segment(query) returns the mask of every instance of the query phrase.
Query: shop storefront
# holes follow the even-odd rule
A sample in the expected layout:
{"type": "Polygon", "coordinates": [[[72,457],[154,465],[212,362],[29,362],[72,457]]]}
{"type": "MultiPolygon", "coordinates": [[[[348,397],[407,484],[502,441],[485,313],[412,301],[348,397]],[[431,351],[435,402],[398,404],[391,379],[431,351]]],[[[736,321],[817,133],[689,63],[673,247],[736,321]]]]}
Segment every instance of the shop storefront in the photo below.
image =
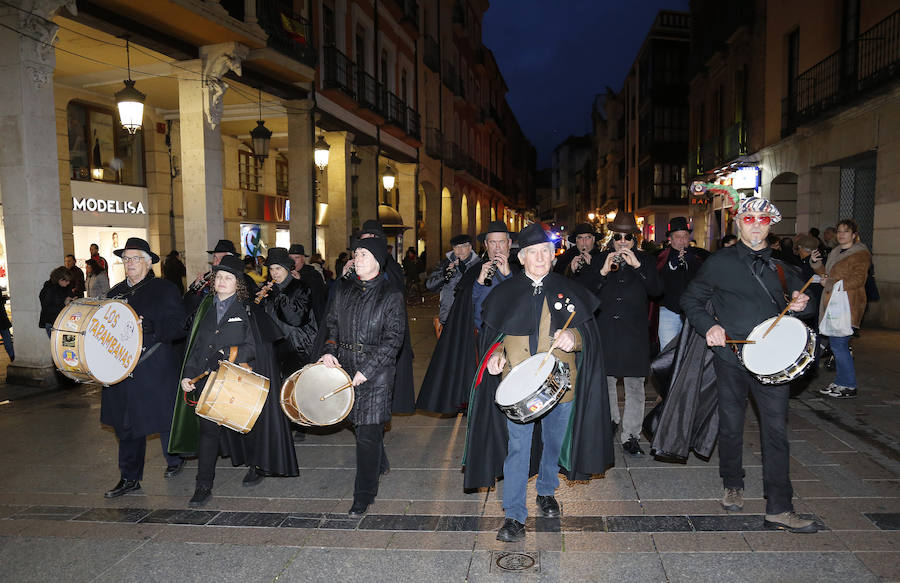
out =
{"type": "Polygon", "coordinates": [[[94,182],[78,181],[73,180],[71,184],[74,247],[78,267],[84,268],[84,262],[90,258],[90,245],[96,243],[99,247],[99,253],[108,261],[110,285],[114,285],[125,278],[124,267],[120,259],[113,254],[113,250],[122,248],[129,237],[148,238],[148,197],[147,188],[94,182]]]}
{"type": "Polygon", "coordinates": [[[710,250],[716,250],[721,239],[725,234],[733,233],[733,208],[743,198],[760,195],[760,169],[756,166],[742,166],[744,167],[724,168],[718,172],[707,175],[706,179],[695,182],[691,187],[690,210],[694,241],[710,250]]]}

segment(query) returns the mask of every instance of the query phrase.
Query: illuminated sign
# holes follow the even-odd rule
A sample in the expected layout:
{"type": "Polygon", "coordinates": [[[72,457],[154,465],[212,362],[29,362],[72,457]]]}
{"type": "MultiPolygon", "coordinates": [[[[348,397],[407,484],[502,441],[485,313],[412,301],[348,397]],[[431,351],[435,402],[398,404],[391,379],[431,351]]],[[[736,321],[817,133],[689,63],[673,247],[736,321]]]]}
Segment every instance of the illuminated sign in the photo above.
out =
{"type": "Polygon", "coordinates": [[[107,200],[90,198],[86,197],[80,198],[73,197],[73,211],[79,211],[118,214],[141,214],[145,216],[146,212],[142,203],[143,202],[125,201],[109,199],[107,200]]]}
{"type": "Polygon", "coordinates": [[[738,169],[730,175],[732,182],[731,186],[736,189],[757,189],[759,186],[759,177],[760,175],[759,168],[754,166],[755,167],[743,167],[738,169]]]}

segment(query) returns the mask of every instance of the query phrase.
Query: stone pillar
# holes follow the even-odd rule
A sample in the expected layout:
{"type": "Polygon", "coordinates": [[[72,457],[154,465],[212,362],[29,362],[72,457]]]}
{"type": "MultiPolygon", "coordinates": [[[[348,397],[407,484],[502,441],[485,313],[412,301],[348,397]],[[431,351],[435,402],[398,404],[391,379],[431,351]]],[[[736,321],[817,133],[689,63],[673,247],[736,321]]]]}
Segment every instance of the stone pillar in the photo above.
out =
{"type": "Polygon", "coordinates": [[[327,229],[325,229],[325,248],[316,250],[322,253],[327,265],[332,265],[338,254],[347,248],[351,229],[351,187],[349,165],[353,135],[345,132],[330,132],[324,137],[330,146],[326,180],[328,209],[327,214],[327,229]]]}
{"type": "Polygon", "coordinates": [[[315,170],[313,148],[313,121],[312,117],[313,105],[312,100],[288,100],[284,104],[287,111],[288,127],[288,149],[287,153],[288,165],[290,212],[289,228],[291,242],[302,243],[309,254],[313,248],[314,238],[314,223],[316,215],[313,197],[313,182],[315,170]]]}
{"type": "Polygon", "coordinates": [[[395,250],[402,261],[406,248],[416,245],[416,197],[415,182],[416,164],[397,164],[395,170],[397,174],[396,185],[399,189],[398,210],[403,220],[404,225],[413,228],[403,231],[403,248],[395,250]]]}
{"type": "MultiPolygon", "coordinates": [[[[16,360],[7,368],[7,382],[37,385],[55,385],[56,381],[47,335],[44,330],[37,327],[40,309],[38,293],[51,270],[60,264],[63,254],[60,203],[60,172],[57,157],[57,136],[53,81],[55,58],[53,46],[58,27],[49,20],[65,2],[45,0],[28,5],[31,13],[6,6],[0,7],[0,74],[4,80],[0,87],[0,127],[4,128],[5,142],[0,150],[0,191],[2,198],[12,315],[16,330],[15,340],[16,360]]],[[[75,12],[74,2],[70,2],[70,11],[75,12]]]]}
{"type": "Polygon", "coordinates": [[[207,270],[209,261],[207,250],[212,249],[219,238],[224,238],[223,187],[223,147],[219,125],[222,114],[222,98],[228,86],[222,78],[229,70],[241,73],[241,61],[249,50],[236,42],[201,47],[199,60],[180,63],[180,67],[189,71],[184,78],[179,78],[179,105],[183,204],[185,243],[185,260],[188,281],[207,270]],[[196,80],[201,76],[205,81],[201,85],[196,80]]]}

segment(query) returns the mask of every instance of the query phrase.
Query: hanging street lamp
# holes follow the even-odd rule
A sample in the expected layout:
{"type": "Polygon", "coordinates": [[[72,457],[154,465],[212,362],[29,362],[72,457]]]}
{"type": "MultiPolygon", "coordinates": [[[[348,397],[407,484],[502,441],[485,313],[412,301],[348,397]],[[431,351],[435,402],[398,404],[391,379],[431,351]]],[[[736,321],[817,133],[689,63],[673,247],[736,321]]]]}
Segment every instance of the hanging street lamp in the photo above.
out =
{"type": "Polygon", "coordinates": [[[262,161],[268,157],[269,148],[272,135],[272,131],[264,126],[265,122],[262,118],[261,105],[261,87],[259,90],[259,118],[256,126],[250,133],[254,158],[262,161]]]}
{"type": "Polygon", "coordinates": [[[131,134],[135,134],[137,130],[141,129],[144,103],[146,96],[135,88],[135,82],[131,79],[130,72],[130,49],[128,37],[126,40],[126,50],[128,79],[124,80],[125,88],[115,93],[115,97],[119,114],[121,125],[131,134]]]}
{"type": "Polygon", "coordinates": [[[383,184],[384,189],[388,191],[388,192],[392,191],[395,185],[396,175],[390,165],[388,164],[385,170],[382,178],[383,184]]]}
{"type": "Polygon", "coordinates": [[[323,135],[319,135],[314,147],[314,160],[315,164],[320,171],[324,171],[328,167],[330,145],[325,140],[323,135]]]}

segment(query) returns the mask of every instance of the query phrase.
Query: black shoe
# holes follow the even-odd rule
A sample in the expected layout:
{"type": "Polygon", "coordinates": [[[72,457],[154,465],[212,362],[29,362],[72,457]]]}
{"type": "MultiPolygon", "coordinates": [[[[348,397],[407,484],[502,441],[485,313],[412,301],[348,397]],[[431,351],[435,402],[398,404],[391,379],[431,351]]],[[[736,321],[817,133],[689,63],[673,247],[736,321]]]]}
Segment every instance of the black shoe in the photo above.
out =
{"type": "Polygon", "coordinates": [[[500,541],[507,542],[515,542],[524,540],[525,536],[525,525],[511,518],[506,518],[503,525],[499,530],[496,538],[500,541]]]}
{"type": "Polygon", "coordinates": [[[165,478],[172,478],[178,475],[183,469],[185,465],[185,458],[180,458],[177,464],[167,466],[164,475],[165,478]]]}
{"type": "Polygon", "coordinates": [[[188,506],[192,508],[197,508],[205,506],[211,498],[211,487],[201,486],[197,486],[192,497],[188,502],[188,506]]]}
{"type": "Polygon", "coordinates": [[[644,455],[644,451],[642,449],[639,444],[638,438],[633,435],[631,435],[627,441],[623,445],[623,450],[631,456],[639,456],[644,455]]]}
{"type": "Polygon", "coordinates": [[[369,505],[370,504],[358,501],[354,501],[353,505],[351,507],[348,512],[348,517],[355,518],[364,516],[366,512],[369,505]]]}
{"type": "Polygon", "coordinates": [[[547,496],[537,495],[536,500],[541,513],[544,517],[555,518],[560,516],[560,507],[554,496],[550,495],[547,496]]]}
{"type": "Polygon", "coordinates": [[[305,442],[307,435],[305,431],[297,429],[293,431],[293,443],[297,444],[305,442]]]}
{"type": "Polygon", "coordinates": [[[254,467],[248,468],[248,470],[242,481],[243,486],[247,487],[256,485],[262,481],[265,475],[259,471],[254,467]]]}
{"type": "Polygon", "coordinates": [[[130,492],[135,492],[141,489],[140,483],[136,480],[132,480],[120,479],[120,480],[115,487],[104,494],[104,498],[114,498],[119,497],[130,492]]]}

